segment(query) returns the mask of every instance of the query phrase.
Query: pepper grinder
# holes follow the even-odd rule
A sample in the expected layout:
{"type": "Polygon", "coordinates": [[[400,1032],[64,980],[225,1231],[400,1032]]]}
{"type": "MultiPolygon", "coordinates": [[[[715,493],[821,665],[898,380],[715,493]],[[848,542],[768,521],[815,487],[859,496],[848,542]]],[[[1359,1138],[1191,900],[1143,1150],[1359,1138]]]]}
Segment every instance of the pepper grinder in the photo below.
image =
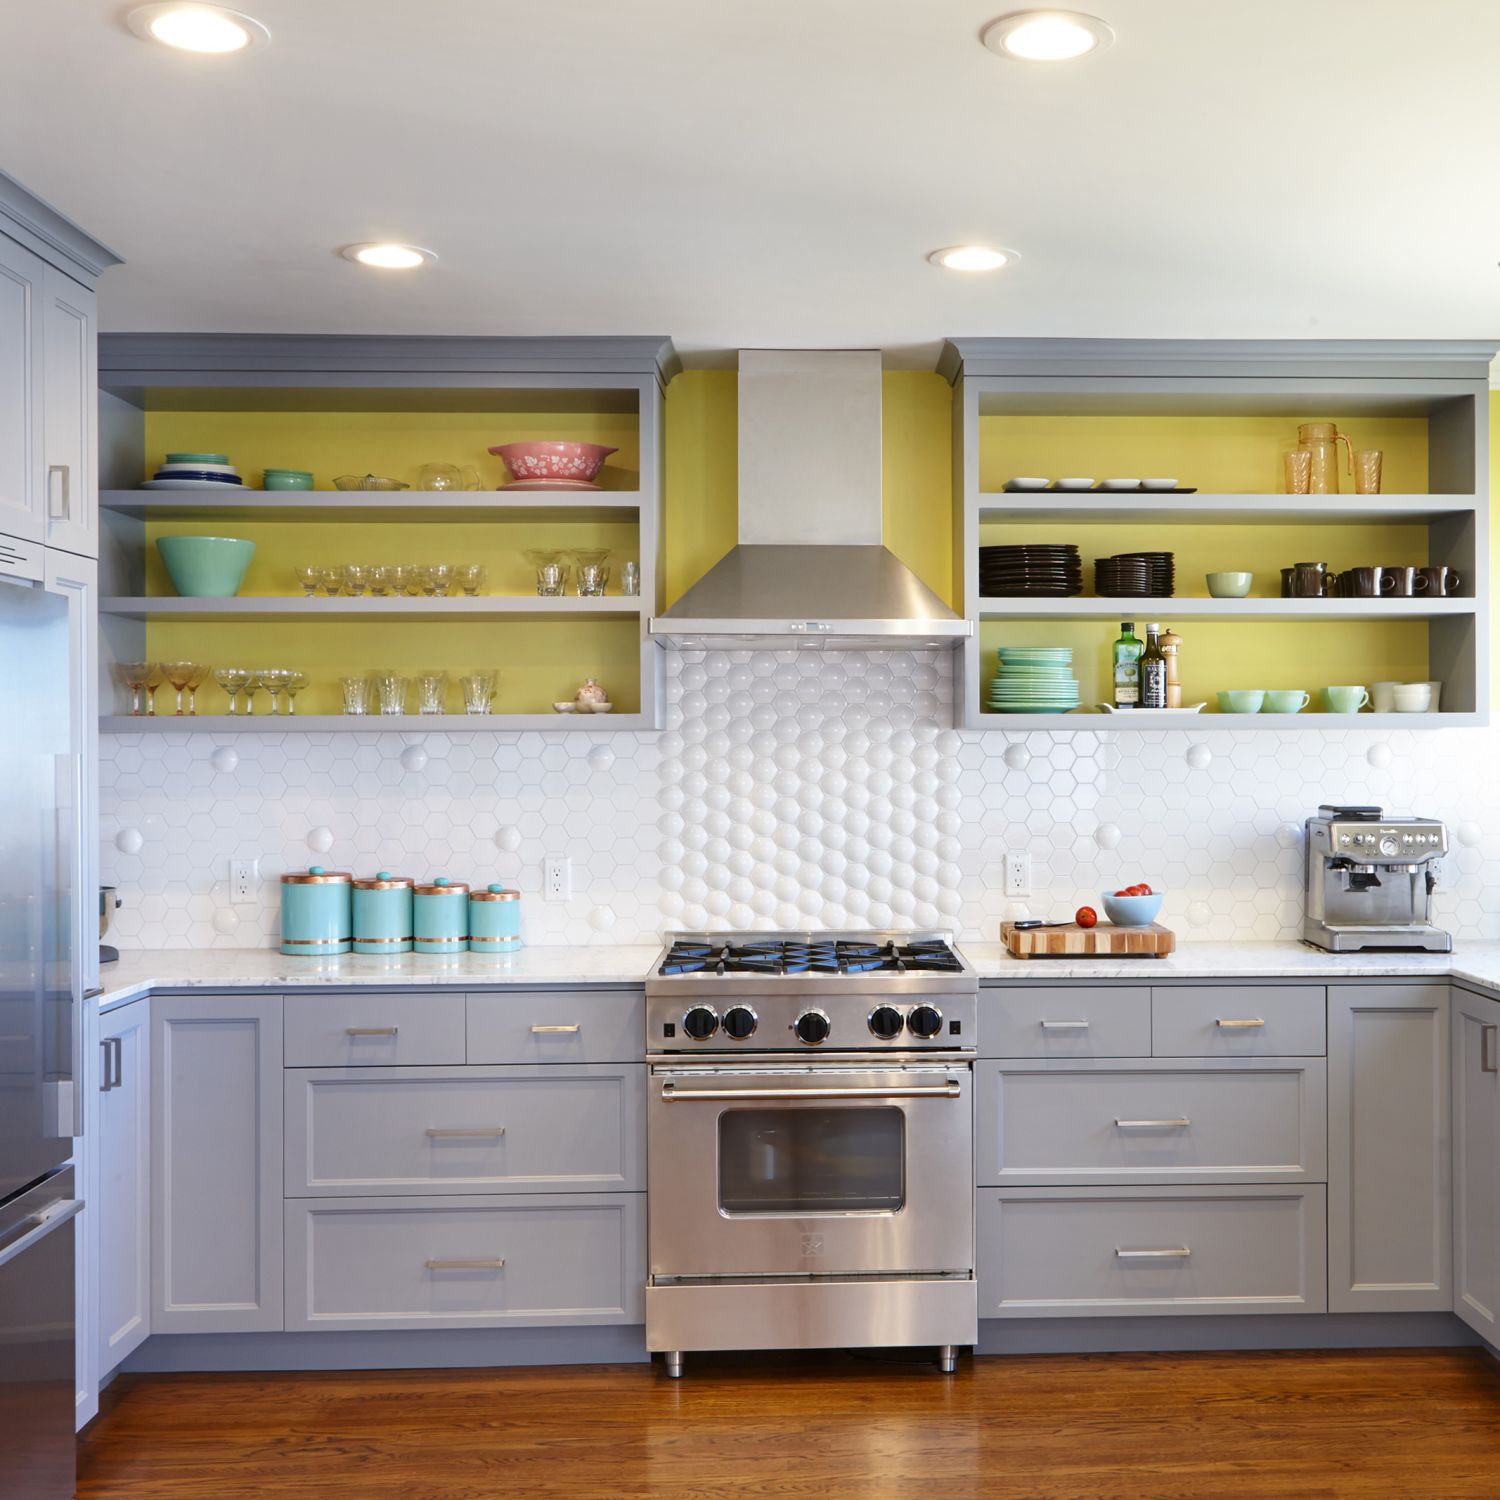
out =
{"type": "Polygon", "coordinates": [[[1178,653],[1182,638],[1169,629],[1159,637],[1159,645],[1162,653],[1166,660],[1166,705],[1168,709],[1179,709],[1182,705],[1182,689],[1178,673],[1178,653]]]}

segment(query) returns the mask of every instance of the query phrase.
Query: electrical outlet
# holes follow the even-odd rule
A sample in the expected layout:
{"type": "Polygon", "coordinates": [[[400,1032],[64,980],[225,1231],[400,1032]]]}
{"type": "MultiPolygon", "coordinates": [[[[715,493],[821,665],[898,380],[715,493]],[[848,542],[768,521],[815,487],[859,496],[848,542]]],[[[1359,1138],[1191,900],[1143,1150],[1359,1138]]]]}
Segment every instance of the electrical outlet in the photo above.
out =
{"type": "Polygon", "coordinates": [[[230,894],[232,904],[253,904],[255,900],[255,889],[258,879],[258,861],[254,859],[235,859],[230,861],[230,894]]]}
{"type": "Polygon", "coordinates": [[[1028,851],[1011,851],[1006,853],[1004,860],[1004,894],[1008,897],[1023,897],[1030,896],[1032,891],[1032,879],[1031,858],[1028,851]]]}
{"type": "Polygon", "coordinates": [[[544,899],[548,901],[558,901],[570,899],[572,893],[571,872],[571,859],[565,856],[546,857],[544,864],[544,899]]]}

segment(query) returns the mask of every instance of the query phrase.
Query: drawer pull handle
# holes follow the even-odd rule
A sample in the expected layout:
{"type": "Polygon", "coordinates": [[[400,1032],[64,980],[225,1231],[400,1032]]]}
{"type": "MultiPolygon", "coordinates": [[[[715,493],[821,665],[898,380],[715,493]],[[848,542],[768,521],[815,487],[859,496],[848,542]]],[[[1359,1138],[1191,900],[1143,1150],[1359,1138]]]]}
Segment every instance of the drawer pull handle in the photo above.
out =
{"type": "Polygon", "coordinates": [[[1216,1019],[1216,1026],[1225,1029],[1250,1029],[1263,1028],[1266,1024],[1264,1018],[1248,1018],[1244,1019],[1216,1019]]]}
{"type": "Polygon", "coordinates": [[[545,1024],[535,1024],[530,1027],[531,1034],[576,1034],[582,1029],[578,1023],[549,1025],[545,1024]]]}
{"type": "Polygon", "coordinates": [[[1118,1129],[1183,1129],[1190,1126],[1190,1119],[1185,1117],[1166,1119],[1117,1119],[1113,1122],[1118,1129]]]}
{"type": "Polygon", "coordinates": [[[425,1260],[425,1267],[429,1270],[437,1271],[448,1270],[497,1270],[505,1267],[505,1258],[482,1259],[438,1259],[430,1258],[425,1260]]]}
{"type": "Polygon", "coordinates": [[[456,1128],[427,1128],[425,1134],[429,1139],[486,1138],[500,1137],[505,1134],[505,1126],[456,1128]]]}
{"type": "Polygon", "coordinates": [[[1481,1070],[1491,1074],[1498,1071],[1495,1054],[1495,1045],[1497,1024],[1486,1024],[1481,1027],[1481,1070]]]}
{"type": "Polygon", "coordinates": [[[1184,1259],[1190,1257],[1191,1251],[1189,1247],[1182,1247],[1142,1249],[1125,1249],[1117,1247],[1114,1252],[1116,1257],[1122,1259],[1184,1259]]]}
{"type": "Polygon", "coordinates": [[[387,1027],[346,1027],[346,1035],[350,1037],[396,1037],[399,1029],[395,1026],[387,1027]]]}
{"type": "Polygon", "coordinates": [[[1053,1030],[1088,1030],[1090,1023],[1086,1020],[1042,1020],[1040,1024],[1042,1029],[1053,1030]]]}

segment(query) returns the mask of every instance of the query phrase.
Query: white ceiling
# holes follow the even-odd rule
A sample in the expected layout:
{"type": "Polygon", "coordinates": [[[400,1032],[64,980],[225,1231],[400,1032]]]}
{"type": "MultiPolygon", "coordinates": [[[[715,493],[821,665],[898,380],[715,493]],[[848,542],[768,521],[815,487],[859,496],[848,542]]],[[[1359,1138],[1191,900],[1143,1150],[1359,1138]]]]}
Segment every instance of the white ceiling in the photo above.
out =
{"type": "Polygon", "coordinates": [[[1495,0],[1083,0],[1118,33],[1110,51],[1069,66],[1029,67],[992,56],[976,40],[982,25],[1020,0],[234,0],[271,27],[271,46],[229,59],[192,56],[139,42],[122,25],[129,0],[10,0],[0,8],[0,166],[127,258],[103,283],[104,325],[118,330],[672,334],[691,364],[741,345],[882,346],[901,364],[930,359],[942,335],[1480,337],[1500,332],[1499,5],[1495,0]],[[438,265],[405,275],[371,272],[336,257],[340,244],[391,237],[433,247],[438,265]],[[997,276],[964,276],[927,265],[930,249],[969,240],[1015,247],[1025,258],[997,276]]]}

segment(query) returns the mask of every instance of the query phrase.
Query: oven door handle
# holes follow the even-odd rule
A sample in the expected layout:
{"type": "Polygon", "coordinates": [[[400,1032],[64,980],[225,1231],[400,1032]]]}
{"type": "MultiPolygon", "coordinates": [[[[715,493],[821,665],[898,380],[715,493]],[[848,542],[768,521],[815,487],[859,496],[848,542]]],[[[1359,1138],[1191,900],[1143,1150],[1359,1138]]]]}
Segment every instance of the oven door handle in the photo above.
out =
{"type": "Polygon", "coordinates": [[[682,1088],[669,1082],[662,1086],[661,1097],[664,1101],[774,1100],[904,1099],[909,1098],[962,1098],[961,1081],[950,1079],[938,1087],[894,1086],[780,1088],[682,1088]]]}

